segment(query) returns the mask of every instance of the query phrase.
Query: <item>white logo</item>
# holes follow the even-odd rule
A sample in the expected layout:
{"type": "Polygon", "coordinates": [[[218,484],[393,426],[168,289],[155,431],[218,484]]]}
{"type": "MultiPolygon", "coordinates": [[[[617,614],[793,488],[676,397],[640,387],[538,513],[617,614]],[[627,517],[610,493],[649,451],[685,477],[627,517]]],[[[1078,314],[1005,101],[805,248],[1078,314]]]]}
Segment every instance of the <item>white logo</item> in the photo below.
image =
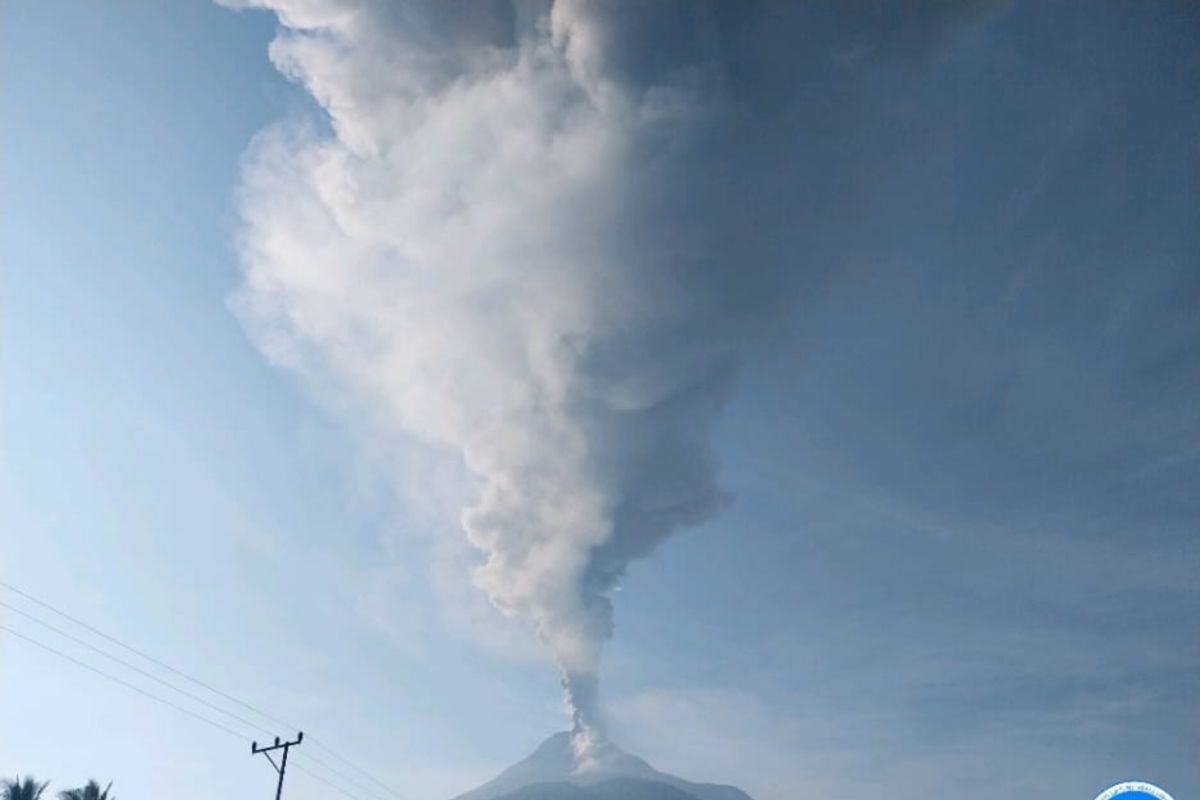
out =
{"type": "Polygon", "coordinates": [[[1129,794],[1129,800],[1133,800],[1138,796],[1146,796],[1162,800],[1174,800],[1167,792],[1158,787],[1148,783],[1137,781],[1129,781],[1112,786],[1097,796],[1095,800],[1119,800],[1129,794]]]}

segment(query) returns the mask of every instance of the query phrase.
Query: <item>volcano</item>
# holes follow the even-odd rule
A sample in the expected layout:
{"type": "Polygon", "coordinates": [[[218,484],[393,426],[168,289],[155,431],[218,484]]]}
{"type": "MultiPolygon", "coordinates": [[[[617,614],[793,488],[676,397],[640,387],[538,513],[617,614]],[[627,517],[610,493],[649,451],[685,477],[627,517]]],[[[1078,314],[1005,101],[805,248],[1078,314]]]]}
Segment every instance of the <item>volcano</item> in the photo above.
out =
{"type": "Polygon", "coordinates": [[[560,731],[547,739],[528,757],[506,769],[487,783],[458,796],[453,800],[753,800],[746,793],[732,786],[692,782],[656,770],[641,758],[627,753],[606,740],[593,746],[586,760],[578,758],[572,745],[572,734],[560,731]]]}

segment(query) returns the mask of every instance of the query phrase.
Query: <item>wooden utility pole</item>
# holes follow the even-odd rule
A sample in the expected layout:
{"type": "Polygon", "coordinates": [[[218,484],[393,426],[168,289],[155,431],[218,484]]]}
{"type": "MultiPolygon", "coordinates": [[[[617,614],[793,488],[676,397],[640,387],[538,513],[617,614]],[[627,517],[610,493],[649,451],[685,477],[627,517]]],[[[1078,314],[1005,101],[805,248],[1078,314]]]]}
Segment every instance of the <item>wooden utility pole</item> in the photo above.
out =
{"type": "Polygon", "coordinates": [[[282,787],[286,768],[289,749],[293,746],[299,745],[303,739],[303,732],[299,732],[295,741],[287,741],[281,742],[279,737],[275,737],[274,744],[266,747],[259,747],[256,741],[252,743],[252,754],[263,753],[278,773],[278,779],[276,795],[276,800],[281,800],[282,787]],[[270,752],[281,748],[283,752],[279,765],[271,756],[270,752]]]}

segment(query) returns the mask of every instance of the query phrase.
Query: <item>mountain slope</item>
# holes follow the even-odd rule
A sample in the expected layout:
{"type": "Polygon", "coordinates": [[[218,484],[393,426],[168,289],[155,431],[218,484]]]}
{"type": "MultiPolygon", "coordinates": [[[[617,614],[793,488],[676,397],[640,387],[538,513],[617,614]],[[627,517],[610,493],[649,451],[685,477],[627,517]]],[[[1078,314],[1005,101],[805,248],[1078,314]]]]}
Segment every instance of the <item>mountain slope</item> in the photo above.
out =
{"type": "Polygon", "coordinates": [[[589,787],[589,791],[601,800],[697,800],[696,796],[664,782],[622,777],[610,779],[589,787]]]}
{"type": "Polygon", "coordinates": [[[566,782],[540,783],[532,784],[502,796],[496,800],[699,800],[694,796],[664,782],[633,778],[613,778],[584,787],[566,782]]]}
{"type": "Polygon", "coordinates": [[[570,783],[560,781],[558,782],[534,783],[503,795],[496,800],[597,800],[597,796],[588,790],[570,783]]]}
{"type": "Polygon", "coordinates": [[[642,759],[627,753],[607,741],[598,746],[587,763],[581,764],[573,751],[570,732],[559,732],[543,742],[530,756],[506,769],[492,780],[459,796],[453,800],[752,800],[747,794],[732,786],[695,783],[656,770],[642,759]]]}

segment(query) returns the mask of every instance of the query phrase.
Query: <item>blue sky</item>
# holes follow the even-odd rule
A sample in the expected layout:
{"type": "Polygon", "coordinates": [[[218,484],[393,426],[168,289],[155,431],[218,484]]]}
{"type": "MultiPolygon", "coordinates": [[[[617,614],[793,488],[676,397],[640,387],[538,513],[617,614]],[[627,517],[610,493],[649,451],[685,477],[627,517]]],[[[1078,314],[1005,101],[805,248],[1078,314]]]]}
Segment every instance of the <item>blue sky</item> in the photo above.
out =
{"type": "MultiPolygon", "coordinates": [[[[617,739],[668,772],[740,785],[761,800],[790,797],[801,779],[828,797],[921,796],[965,789],[981,799],[1021,793],[1087,798],[1123,778],[1149,779],[1181,798],[1200,793],[1197,492],[1200,451],[1200,297],[1197,145],[1200,129],[1196,9],[1165,3],[1074,12],[1018,6],[993,13],[944,53],[879,71],[863,96],[896,104],[905,129],[831,149],[875,176],[863,197],[847,193],[828,239],[811,246],[833,266],[767,344],[750,354],[713,436],[729,508],[632,566],[615,599],[617,630],[603,660],[604,695],[617,739]]],[[[275,18],[198,2],[10,2],[0,7],[1,373],[0,578],[289,721],[386,779],[406,798],[446,797],[481,781],[564,725],[556,673],[524,622],[501,618],[466,580],[469,552],[439,496],[396,481],[414,469],[446,469],[419,447],[405,450],[337,411],[337,401],[265,360],[229,304],[242,282],[235,193],[250,138],[280,120],[323,119],[316,105],[267,61],[275,18]]],[[[0,773],[32,772],[62,787],[93,777],[114,781],[118,796],[270,791],[274,775],[238,741],[5,635],[0,642],[0,773]]],[[[1,623],[118,673],[119,669],[1,607],[1,623]]],[[[287,786],[301,800],[332,794],[301,772],[287,786]]],[[[1,590],[0,601],[37,611],[1,590]]]]}

